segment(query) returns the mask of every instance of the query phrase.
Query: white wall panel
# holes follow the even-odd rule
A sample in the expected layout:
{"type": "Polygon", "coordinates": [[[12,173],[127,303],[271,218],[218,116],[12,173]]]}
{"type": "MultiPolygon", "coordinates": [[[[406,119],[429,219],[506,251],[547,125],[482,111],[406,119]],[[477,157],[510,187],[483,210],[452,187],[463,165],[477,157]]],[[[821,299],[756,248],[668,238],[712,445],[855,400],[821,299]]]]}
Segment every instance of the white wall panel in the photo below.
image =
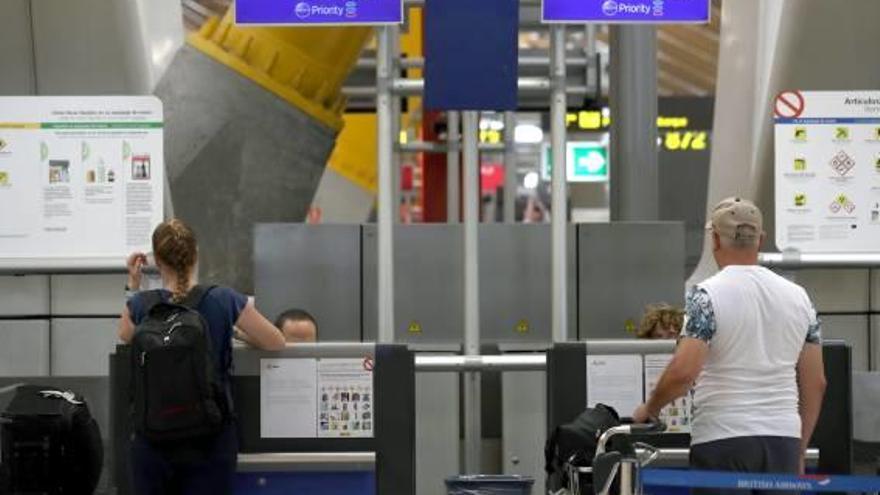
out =
{"type": "Polygon", "coordinates": [[[48,376],[50,370],[49,349],[49,320],[1,320],[0,325],[0,376],[48,376]]]}
{"type": "Polygon", "coordinates": [[[794,271],[794,281],[806,289],[819,312],[869,312],[869,299],[868,295],[869,287],[868,271],[864,269],[822,269],[820,270],[800,270],[794,271]]]}
{"type": "Polygon", "coordinates": [[[51,356],[51,368],[53,376],[108,376],[108,356],[114,349],[119,340],[117,336],[117,319],[53,319],[51,330],[52,339],[51,356]]]}
{"type": "Polygon", "coordinates": [[[868,315],[824,315],[822,318],[824,339],[834,339],[846,341],[852,348],[852,367],[854,371],[868,371],[869,367],[868,322],[868,315]]]}
{"type": "Polygon", "coordinates": [[[124,296],[124,290],[126,282],[126,274],[103,274],[101,275],[55,275],[51,277],[52,299],[52,315],[98,315],[115,316],[121,313],[125,301],[124,296]]]}
{"type": "Polygon", "coordinates": [[[49,298],[49,277],[41,275],[27,276],[0,276],[0,316],[36,316],[49,314],[50,309],[49,298]]]}

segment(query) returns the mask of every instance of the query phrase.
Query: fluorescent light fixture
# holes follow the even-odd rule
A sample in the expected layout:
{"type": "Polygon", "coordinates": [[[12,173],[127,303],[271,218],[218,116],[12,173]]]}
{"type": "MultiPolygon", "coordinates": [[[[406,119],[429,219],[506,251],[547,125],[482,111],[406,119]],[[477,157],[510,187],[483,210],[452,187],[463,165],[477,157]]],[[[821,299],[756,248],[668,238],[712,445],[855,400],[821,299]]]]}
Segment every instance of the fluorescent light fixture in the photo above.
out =
{"type": "Polygon", "coordinates": [[[535,144],[543,142],[544,136],[543,130],[539,126],[532,124],[521,124],[516,126],[514,135],[516,143],[529,144],[535,144]]]}

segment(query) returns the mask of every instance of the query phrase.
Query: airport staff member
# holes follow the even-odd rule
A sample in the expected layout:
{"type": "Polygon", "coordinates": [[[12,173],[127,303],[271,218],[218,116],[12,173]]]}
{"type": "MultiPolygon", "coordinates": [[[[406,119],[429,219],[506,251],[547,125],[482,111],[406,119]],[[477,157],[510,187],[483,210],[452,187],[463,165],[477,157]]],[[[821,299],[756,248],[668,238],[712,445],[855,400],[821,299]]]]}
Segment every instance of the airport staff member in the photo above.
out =
{"type": "Polygon", "coordinates": [[[679,335],[683,326],[684,312],[679,308],[664,303],[648,305],[642,318],[637,333],[637,337],[645,339],[676,339],[679,335]]]}
{"type": "Polygon", "coordinates": [[[284,335],[287,342],[292,343],[312,343],[316,342],[317,336],[317,324],[315,318],[306,310],[293,308],[285,311],[278,316],[275,323],[276,327],[280,329],[284,335]]]}
{"type": "Polygon", "coordinates": [[[712,231],[713,253],[720,270],[716,275],[690,289],[686,298],[686,320],[677,350],[649,400],[632,414],[635,421],[644,422],[657,417],[665,405],[687,393],[695,383],[694,412],[690,458],[691,468],[723,471],[797,473],[804,470],[804,453],[817,421],[826,385],[822,356],[820,323],[810,299],[803,288],[757,264],[759,248],[764,237],[761,211],[751,202],[737,197],[722,200],[713,210],[708,228],[712,231]]]}

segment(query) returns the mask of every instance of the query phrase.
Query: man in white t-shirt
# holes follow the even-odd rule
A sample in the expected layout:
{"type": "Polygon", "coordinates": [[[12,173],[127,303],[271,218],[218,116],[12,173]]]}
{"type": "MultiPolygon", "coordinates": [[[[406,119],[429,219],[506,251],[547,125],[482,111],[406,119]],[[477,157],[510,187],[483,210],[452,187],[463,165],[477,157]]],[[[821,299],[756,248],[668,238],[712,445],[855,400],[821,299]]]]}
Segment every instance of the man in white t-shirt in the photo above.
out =
{"type": "Polygon", "coordinates": [[[759,249],[764,237],[761,212],[751,201],[729,197],[714,208],[707,229],[712,231],[714,257],[720,269],[716,275],[693,287],[687,292],[684,325],[676,352],[649,400],[633,413],[634,420],[644,422],[656,417],[664,406],[694,388],[694,417],[692,425],[691,468],[728,471],[794,473],[803,472],[803,455],[818,419],[826,385],[821,347],[821,331],[814,307],[804,289],[767,269],[757,265],[759,249]]]}

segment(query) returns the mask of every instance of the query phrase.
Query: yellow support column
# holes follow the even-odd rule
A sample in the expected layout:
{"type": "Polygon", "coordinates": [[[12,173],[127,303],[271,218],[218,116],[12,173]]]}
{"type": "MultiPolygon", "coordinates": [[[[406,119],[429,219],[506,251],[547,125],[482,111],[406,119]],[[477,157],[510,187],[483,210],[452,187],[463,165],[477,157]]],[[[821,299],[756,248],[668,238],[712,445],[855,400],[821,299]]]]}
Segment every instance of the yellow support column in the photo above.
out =
{"type": "Polygon", "coordinates": [[[337,131],[341,130],[345,99],[340,89],[373,31],[370,27],[243,27],[235,25],[233,12],[231,8],[223,18],[210,18],[198,32],[191,34],[187,40],[189,44],[208,56],[244,76],[337,131]]]}

